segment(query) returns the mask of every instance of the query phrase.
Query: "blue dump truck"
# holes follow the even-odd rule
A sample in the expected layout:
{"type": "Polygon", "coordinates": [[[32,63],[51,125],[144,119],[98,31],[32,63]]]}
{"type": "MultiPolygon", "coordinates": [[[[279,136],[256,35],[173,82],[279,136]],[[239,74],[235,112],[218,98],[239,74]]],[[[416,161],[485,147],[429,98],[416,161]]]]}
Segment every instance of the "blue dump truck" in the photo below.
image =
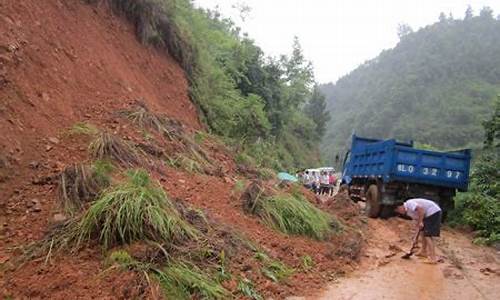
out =
{"type": "Polygon", "coordinates": [[[342,182],[349,185],[349,192],[354,201],[366,201],[365,209],[368,216],[385,218],[390,216],[395,206],[410,198],[420,197],[430,199],[439,204],[443,211],[443,216],[446,216],[446,212],[453,207],[453,198],[457,190],[466,191],[468,187],[471,156],[471,151],[467,149],[449,152],[441,152],[417,149],[413,147],[413,142],[399,142],[393,139],[383,140],[364,138],[353,135],[351,148],[344,160],[342,182]]]}

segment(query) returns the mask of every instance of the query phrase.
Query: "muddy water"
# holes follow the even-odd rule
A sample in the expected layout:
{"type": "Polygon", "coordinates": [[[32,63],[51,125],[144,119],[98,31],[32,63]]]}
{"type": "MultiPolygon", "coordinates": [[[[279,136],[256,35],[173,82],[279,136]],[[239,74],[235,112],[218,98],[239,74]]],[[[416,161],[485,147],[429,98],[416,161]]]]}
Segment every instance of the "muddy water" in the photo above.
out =
{"type": "Polygon", "coordinates": [[[472,244],[469,238],[450,230],[445,230],[438,244],[438,253],[445,261],[437,265],[429,265],[422,259],[413,257],[409,260],[404,260],[399,257],[403,254],[397,248],[407,249],[410,240],[405,237],[411,228],[402,220],[395,219],[387,221],[369,220],[370,237],[365,254],[362,258],[359,269],[349,276],[338,280],[330,285],[322,292],[310,299],[361,299],[365,300],[374,299],[465,299],[500,299],[500,254],[491,248],[477,246],[472,244]]]}

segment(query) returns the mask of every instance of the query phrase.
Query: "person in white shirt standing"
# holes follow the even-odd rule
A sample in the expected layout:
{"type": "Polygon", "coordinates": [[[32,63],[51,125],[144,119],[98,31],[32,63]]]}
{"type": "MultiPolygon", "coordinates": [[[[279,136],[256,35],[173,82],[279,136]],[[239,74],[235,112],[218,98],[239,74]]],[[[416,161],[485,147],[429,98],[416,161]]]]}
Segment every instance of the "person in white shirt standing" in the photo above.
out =
{"type": "Polygon", "coordinates": [[[440,231],[442,212],[439,206],[434,202],[430,200],[421,198],[414,198],[406,201],[401,205],[396,208],[396,212],[400,214],[407,215],[416,221],[417,230],[423,230],[422,243],[422,250],[416,255],[429,258],[431,263],[437,263],[437,258],[435,252],[435,247],[433,237],[440,237],[440,231]]]}

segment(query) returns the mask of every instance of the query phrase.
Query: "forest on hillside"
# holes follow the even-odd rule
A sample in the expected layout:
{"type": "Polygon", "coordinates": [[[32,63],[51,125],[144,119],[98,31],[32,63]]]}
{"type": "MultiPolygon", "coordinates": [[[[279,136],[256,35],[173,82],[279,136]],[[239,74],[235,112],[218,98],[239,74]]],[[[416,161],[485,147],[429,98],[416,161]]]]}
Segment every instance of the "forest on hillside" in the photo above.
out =
{"type": "Polygon", "coordinates": [[[318,141],[323,133],[328,116],[324,97],[317,91],[312,64],[305,58],[298,38],[291,41],[292,46],[289,53],[274,57],[266,55],[249,36],[241,32],[232,20],[221,15],[218,11],[198,8],[189,0],[149,0],[145,1],[121,0],[111,1],[115,9],[124,14],[137,25],[137,33],[143,42],[167,49],[183,67],[189,80],[191,98],[198,108],[201,118],[210,132],[222,137],[226,143],[236,149],[238,162],[259,167],[280,170],[316,164],[320,162],[318,141]]]}
{"type": "Polygon", "coordinates": [[[466,147],[477,149],[481,146],[485,133],[481,123],[491,115],[494,100],[500,91],[500,17],[494,18],[494,12],[486,6],[476,16],[469,6],[463,19],[456,19],[442,13],[439,17],[439,21],[414,32],[408,25],[400,25],[398,32],[400,40],[395,48],[382,51],[378,57],[366,62],[336,82],[321,85],[321,89],[327,98],[327,104],[331,117],[322,146],[330,161],[337,153],[344,153],[350,143],[350,137],[353,132],[359,135],[376,138],[396,138],[400,140],[413,140],[425,146],[444,150],[466,147]]]}

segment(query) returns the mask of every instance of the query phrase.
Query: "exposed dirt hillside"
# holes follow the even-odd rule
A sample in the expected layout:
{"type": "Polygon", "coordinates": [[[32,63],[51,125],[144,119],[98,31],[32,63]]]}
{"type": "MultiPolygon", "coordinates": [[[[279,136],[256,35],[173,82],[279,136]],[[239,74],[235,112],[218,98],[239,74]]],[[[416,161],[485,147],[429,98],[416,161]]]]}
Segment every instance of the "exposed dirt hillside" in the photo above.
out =
{"type": "MultiPolygon", "coordinates": [[[[170,118],[177,129],[190,136],[203,128],[198,118],[195,107],[189,98],[187,81],[179,65],[164,52],[143,46],[137,40],[132,26],[103,7],[94,7],[77,0],[48,0],[44,1],[4,0],[0,2],[0,227],[0,295],[16,298],[70,299],[149,297],[150,293],[139,273],[113,270],[105,273],[104,254],[96,244],[75,253],[61,253],[25,260],[20,265],[18,260],[27,244],[41,240],[50,229],[66,218],[57,201],[58,175],[68,165],[89,160],[89,137],[68,135],[69,129],[79,122],[88,122],[125,140],[149,153],[142,165],[162,184],[170,198],[181,200],[203,210],[207,216],[221,227],[234,231],[258,245],[273,258],[281,260],[298,271],[284,284],[277,284],[262,276],[248,253],[236,253],[231,264],[231,273],[251,278],[263,294],[281,298],[287,295],[308,293],[340,273],[350,270],[360,250],[358,235],[353,239],[350,231],[346,230],[328,242],[321,242],[302,237],[287,236],[264,226],[256,217],[244,214],[235,183],[244,178],[232,158],[231,151],[209,136],[203,139],[202,146],[208,154],[212,168],[204,172],[189,172],[168,166],[160,156],[165,152],[174,155],[180,146],[152,132],[146,132],[118,114],[121,110],[134,108],[139,103],[155,113],[170,118]],[[307,273],[300,271],[305,255],[311,256],[315,264],[307,273]]],[[[360,227],[355,212],[349,211],[344,221],[360,227]]],[[[236,285],[233,281],[228,288],[234,290],[236,285]]]]}

